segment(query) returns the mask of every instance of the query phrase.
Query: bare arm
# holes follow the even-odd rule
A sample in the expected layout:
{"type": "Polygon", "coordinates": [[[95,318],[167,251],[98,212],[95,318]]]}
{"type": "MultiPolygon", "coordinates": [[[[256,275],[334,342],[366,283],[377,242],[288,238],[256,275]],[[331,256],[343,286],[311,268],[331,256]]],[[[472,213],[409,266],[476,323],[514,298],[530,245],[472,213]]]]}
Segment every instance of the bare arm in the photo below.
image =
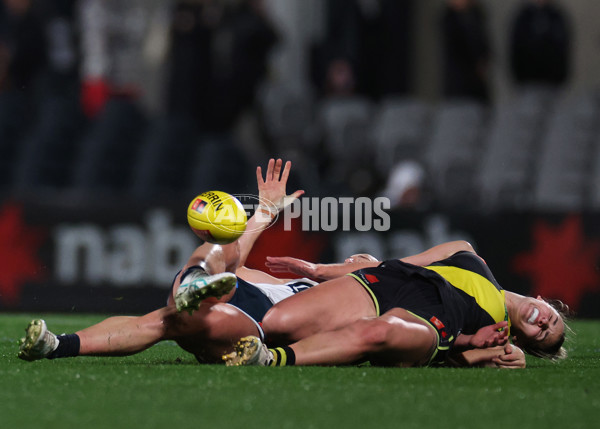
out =
{"type": "Polygon", "coordinates": [[[337,278],[362,268],[374,267],[380,265],[379,261],[375,262],[371,261],[347,263],[325,264],[318,264],[291,257],[269,257],[268,255],[266,265],[273,273],[293,273],[302,277],[307,277],[320,280],[327,280],[337,278]]]}
{"type": "Polygon", "coordinates": [[[459,240],[445,243],[435,246],[421,253],[400,259],[401,261],[419,266],[427,266],[434,262],[443,260],[460,251],[467,251],[475,254],[475,252],[472,246],[466,241],[459,240]]]}
{"type": "Polygon", "coordinates": [[[304,193],[304,191],[296,191],[291,196],[286,196],[286,185],[291,167],[291,162],[287,162],[282,170],[283,163],[281,159],[276,160],[270,159],[267,167],[266,178],[263,180],[261,166],[257,167],[257,180],[260,204],[256,212],[248,221],[246,230],[238,240],[230,244],[220,245],[205,243],[198,247],[191,256],[186,266],[196,265],[203,262],[208,272],[212,274],[226,271],[235,273],[238,267],[244,264],[256,240],[260,235],[271,223],[278,211],[285,207],[285,203],[290,203],[304,193]]]}
{"type": "MultiPolygon", "coordinates": [[[[357,261],[350,263],[320,264],[308,262],[300,259],[288,257],[267,257],[267,261],[266,265],[273,273],[279,273],[290,272],[302,276],[322,280],[328,280],[333,279],[363,268],[375,267],[379,265],[380,261],[357,261]]],[[[400,259],[401,261],[415,265],[425,266],[437,261],[445,259],[454,254],[460,251],[467,251],[475,253],[472,246],[467,241],[453,241],[436,246],[416,255],[410,256],[400,259]]]]}
{"type": "Polygon", "coordinates": [[[482,349],[467,350],[459,353],[454,352],[449,356],[447,361],[450,366],[461,367],[490,367],[511,369],[526,368],[526,360],[524,352],[516,346],[511,344],[507,344],[503,346],[498,346],[482,349]]]}
{"type": "Polygon", "coordinates": [[[243,266],[255,242],[263,231],[269,226],[279,211],[283,210],[286,206],[290,204],[305,192],[299,189],[289,196],[286,193],[286,186],[292,164],[288,160],[282,170],[283,163],[281,159],[270,159],[268,164],[265,178],[263,179],[261,166],[257,167],[256,173],[259,196],[259,206],[255,213],[249,220],[245,231],[238,241],[240,248],[239,266],[243,266]]]}

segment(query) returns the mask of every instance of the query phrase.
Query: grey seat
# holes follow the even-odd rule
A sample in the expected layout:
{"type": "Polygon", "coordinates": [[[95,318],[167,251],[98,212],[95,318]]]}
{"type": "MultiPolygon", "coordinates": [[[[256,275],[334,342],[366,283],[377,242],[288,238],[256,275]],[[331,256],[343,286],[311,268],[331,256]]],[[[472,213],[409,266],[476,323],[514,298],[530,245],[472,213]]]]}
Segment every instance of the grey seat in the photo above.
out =
{"type": "Polygon", "coordinates": [[[578,95],[573,98],[567,99],[558,104],[554,113],[551,118],[541,146],[539,164],[535,182],[534,195],[534,202],[535,208],[543,210],[582,210],[586,203],[586,195],[591,168],[592,150],[596,134],[596,128],[595,124],[597,115],[600,111],[594,99],[586,95],[578,95]]]}
{"type": "Polygon", "coordinates": [[[412,159],[421,160],[424,155],[426,144],[427,128],[430,115],[430,107],[421,100],[405,97],[391,97],[382,101],[375,115],[373,123],[372,136],[375,147],[376,156],[375,161],[377,167],[381,173],[387,175],[395,164],[403,160],[412,159]]]}
{"type": "Polygon", "coordinates": [[[544,87],[530,86],[521,88],[514,98],[496,106],[491,117],[488,137],[477,176],[478,198],[482,208],[486,210],[503,209],[522,209],[531,205],[531,196],[541,141],[546,128],[546,123],[555,103],[556,92],[544,87]]]}
{"type": "Polygon", "coordinates": [[[472,177],[474,173],[474,166],[479,160],[482,147],[482,134],[486,121],[486,108],[480,104],[471,101],[458,99],[444,102],[434,114],[431,125],[432,131],[426,153],[426,166],[432,180],[433,190],[441,204],[454,206],[462,203],[454,199],[459,196],[465,199],[469,199],[473,192],[472,177]],[[468,188],[457,190],[456,187],[468,185],[468,188]]]}

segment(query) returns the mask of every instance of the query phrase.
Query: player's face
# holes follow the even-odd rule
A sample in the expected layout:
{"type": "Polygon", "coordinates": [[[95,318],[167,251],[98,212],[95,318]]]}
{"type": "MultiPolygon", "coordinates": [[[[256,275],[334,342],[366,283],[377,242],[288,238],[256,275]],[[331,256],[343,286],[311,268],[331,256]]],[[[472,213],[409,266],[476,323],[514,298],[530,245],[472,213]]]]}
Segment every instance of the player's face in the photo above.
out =
{"type": "Polygon", "coordinates": [[[513,322],[513,326],[516,333],[518,342],[531,344],[535,342],[540,349],[547,349],[558,341],[564,333],[565,327],[563,319],[554,308],[538,296],[537,298],[530,297],[524,300],[518,310],[517,317],[513,322]]]}
{"type": "Polygon", "coordinates": [[[377,262],[378,260],[374,256],[367,254],[355,254],[348,257],[350,258],[345,259],[344,263],[349,264],[357,262],[377,262]]]}

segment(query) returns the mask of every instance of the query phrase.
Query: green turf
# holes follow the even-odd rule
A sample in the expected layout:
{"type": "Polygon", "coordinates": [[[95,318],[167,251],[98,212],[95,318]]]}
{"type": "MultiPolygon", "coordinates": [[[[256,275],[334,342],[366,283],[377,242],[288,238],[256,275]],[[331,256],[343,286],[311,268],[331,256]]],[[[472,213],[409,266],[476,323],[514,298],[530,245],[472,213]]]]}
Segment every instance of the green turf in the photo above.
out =
{"type": "MultiPolygon", "coordinates": [[[[200,365],[171,342],[162,343],[139,355],[125,358],[91,358],[61,359],[53,361],[23,362],[16,358],[16,343],[32,315],[0,315],[0,428],[217,428],[387,428],[551,428],[563,429],[600,427],[600,341],[597,334],[600,330],[600,321],[580,321],[571,323],[577,336],[570,345],[571,359],[555,365],[531,357],[526,370],[463,369],[389,369],[369,367],[325,368],[314,367],[274,368],[230,368],[214,365],[200,365]]],[[[71,332],[100,320],[101,316],[43,315],[54,332],[71,332]]]]}

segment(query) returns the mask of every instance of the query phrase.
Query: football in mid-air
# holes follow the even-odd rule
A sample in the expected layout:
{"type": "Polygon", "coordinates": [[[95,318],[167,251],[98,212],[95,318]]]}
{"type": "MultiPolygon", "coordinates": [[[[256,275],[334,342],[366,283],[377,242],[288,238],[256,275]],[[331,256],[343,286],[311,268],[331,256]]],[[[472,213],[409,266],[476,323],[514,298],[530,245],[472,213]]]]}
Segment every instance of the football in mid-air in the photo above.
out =
{"type": "Polygon", "coordinates": [[[245,210],[239,200],[233,196],[225,192],[219,191],[207,191],[197,196],[190,202],[187,212],[187,219],[190,226],[193,231],[198,237],[207,242],[215,244],[227,244],[235,241],[242,235],[246,228],[247,220],[247,216],[245,210]]]}

